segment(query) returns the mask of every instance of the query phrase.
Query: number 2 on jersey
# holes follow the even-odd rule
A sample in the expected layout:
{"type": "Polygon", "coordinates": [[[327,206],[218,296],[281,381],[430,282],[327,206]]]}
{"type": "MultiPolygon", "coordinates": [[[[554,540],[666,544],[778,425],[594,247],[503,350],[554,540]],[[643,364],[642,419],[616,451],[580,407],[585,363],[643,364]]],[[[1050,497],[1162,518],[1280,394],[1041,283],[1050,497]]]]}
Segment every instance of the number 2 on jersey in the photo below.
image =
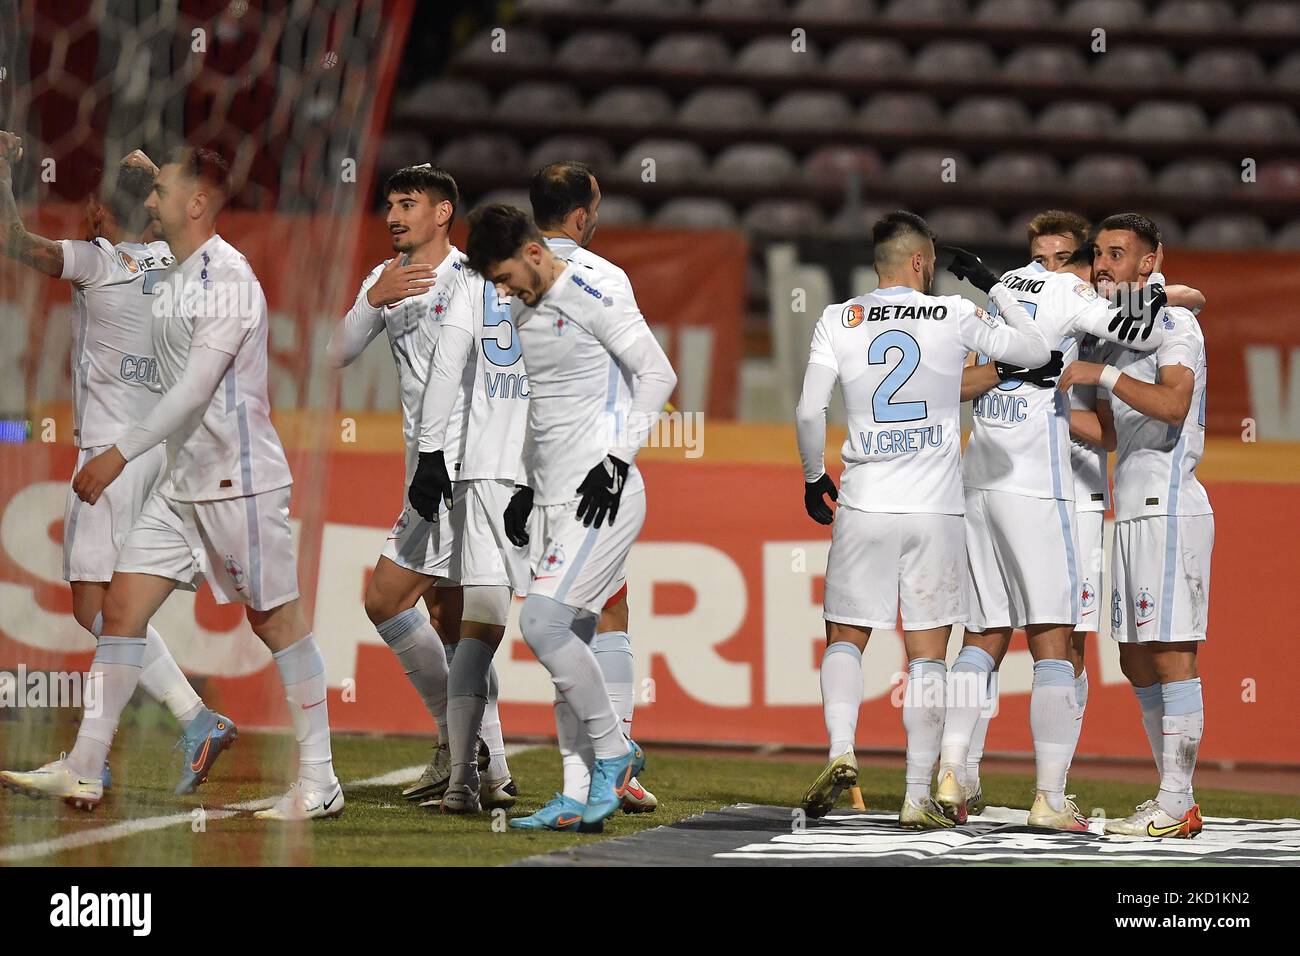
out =
{"type": "Polygon", "coordinates": [[[498,297],[494,285],[487,282],[484,287],[484,327],[490,332],[481,340],[484,354],[488,361],[497,366],[510,367],[518,361],[521,355],[521,347],[512,318],[509,299],[502,300],[498,297]],[[503,347],[499,340],[498,328],[503,322],[506,326],[509,334],[507,345],[503,347]]]}
{"type": "Polygon", "coordinates": [[[891,330],[873,339],[868,351],[868,362],[872,365],[886,364],[890,351],[895,350],[901,351],[901,358],[898,363],[886,376],[874,392],[872,401],[873,415],[877,422],[900,422],[920,420],[928,416],[926,401],[893,402],[893,397],[910,378],[920,364],[920,347],[916,340],[902,330],[891,330]]]}

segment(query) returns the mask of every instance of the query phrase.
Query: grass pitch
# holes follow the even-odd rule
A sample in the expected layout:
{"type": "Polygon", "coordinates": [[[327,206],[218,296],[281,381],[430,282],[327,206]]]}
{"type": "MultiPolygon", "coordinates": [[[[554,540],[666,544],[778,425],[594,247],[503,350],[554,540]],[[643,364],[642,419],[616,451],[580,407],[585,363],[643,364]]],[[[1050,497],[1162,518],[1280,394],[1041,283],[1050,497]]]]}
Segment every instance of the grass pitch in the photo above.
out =
{"type": "MultiPolygon", "coordinates": [[[[112,761],[114,784],[97,812],[89,813],[0,791],[0,864],[67,866],[319,866],[498,865],[554,850],[630,834],[738,802],[794,806],[820,767],[809,761],[648,751],[649,763],[642,779],[661,801],[655,814],[613,817],[602,834],[538,833],[510,830],[492,816],[450,817],[427,811],[400,799],[401,784],[358,784],[428,760],[430,742],[413,738],[335,736],[335,768],[345,786],[346,808],[341,819],[301,825],[276,825],[254,820],[248,810],[222,815],[228,805],[278,795],[289,784],[295,744],[286,734],[245,734],[219,761],[209,782],[188,798],[172,796],[180,759],[171,752],[174,724],[143,705],[124,723],[112,761]]],[[[19,720],[0,722],[0,767],[30,769],[71,746],[75,724],[19,720]]],[[[554,747],[539,747],[514,754],[509,761],[522,795],[511,815],[531,813],[560,788],[560,760],[554,747]]],[[[1270,818],[1295,815],[1294,797],[1198,788],[1198,799],[1207,815],[1270,818]]],[[[1071,785],[1085,814],[1102,807],[1109,817],[1124,814],[1152,794],[1151,785],[1081,780],[1071,785]]],[[[863,767],[860,784],[870,809],[896,810],[903,790],[903,770],[863,767]]],[[[1033,779],[1026,775],[988,774],[982,780],[989,804],[1026,808],[1033,796],[1033,779]]]]}

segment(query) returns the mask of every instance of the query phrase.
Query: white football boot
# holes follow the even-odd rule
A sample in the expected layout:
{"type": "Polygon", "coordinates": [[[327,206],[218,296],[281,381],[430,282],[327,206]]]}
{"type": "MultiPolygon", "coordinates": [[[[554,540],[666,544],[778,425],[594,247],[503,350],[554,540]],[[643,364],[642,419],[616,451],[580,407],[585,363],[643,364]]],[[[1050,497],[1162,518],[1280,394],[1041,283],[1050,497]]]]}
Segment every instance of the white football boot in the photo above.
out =
{"type": "Polygon", "coordinates": [[[1159,838],[1193,838],[1201,832],[1203,824],[1199,806],[1194,803],[1183,817],[1175,818],[1167,812],[1154,800],[1148,800],[1139,806],[1135,813],[1126,818],[1107,822],[1103,831],[1109,835],[1140,836],[1159,838]]]}
{"type": "Polygon", "coordinates": [[[954,821],[948,818],[932,798],[928,796],[919,800],[906,796],[899,815],[899,823],[902,828],[922,830],[952,828],[956,825],[954,821]]]}
{"type": "Polygon", "coordinates": [[[481,805],[486,810],[510,808],[515,804],[518,796],[517,786],[511,775],[500,778],[482,778],[481,805]]]}
{"type": "Polygon", "coordinates": [[[958,825],[967,823],[968,809],[966,792],[954,768],[941,768],[939,783],[935,794],[934,801],[948,818],[958,825]]]}
{"type": "Polygon", "coordinates": [[[1062,831],[1077,832],[1088,832],[1090,828],[1088,821],[1081,813],[1070,796],[1066,796],[1063,807],[1060,811],[1053,810],[1041,792],[1036,794],[1028,816],[1027,824],[1032,827],[1038,827],[1062,831]]]}
{"type": "Polygon", "coordinates": [[[656,796],[642,785],[637,778],[633,776],[625,789],[621,806],[622,812],[626,814],[641,813],[654,813],[658,805],[656,796]]]}
{"type": "Polygon", "coordinates": [[[53,798],[60,799],[77,809],[93,811],[103,798],[103,781],[102,776],[92,780],[83,779],[68,766],[65,753],[60,758],[30,772],[0,771],[0,786],[22,793],[34,798],[53,798]]]}
{"type": "Polygon", "coordinates": [[[264,820],[295,821],[338,817],[343,812],[345,801],[339,781],[335,778],[328,787],[321,788],[298,781],[271,807],[254,813],[255,818],[264,820]]]}

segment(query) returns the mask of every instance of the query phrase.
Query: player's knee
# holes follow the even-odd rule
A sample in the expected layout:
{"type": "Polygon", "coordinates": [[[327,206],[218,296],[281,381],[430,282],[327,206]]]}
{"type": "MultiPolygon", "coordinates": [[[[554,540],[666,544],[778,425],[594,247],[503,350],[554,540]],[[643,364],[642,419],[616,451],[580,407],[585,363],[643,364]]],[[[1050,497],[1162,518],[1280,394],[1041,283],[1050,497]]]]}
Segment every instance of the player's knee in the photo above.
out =
{"type": "MultiPolygon", "coordinates": [[[[115,589],[110,587],[105,594],[102,609],[102,633],[117,635],[129,633],[134,634],[137,628],[132,618],[130,603],[121,589],[115,589]]],[[[93,628],[94,618],[92,616],[91,624],[93,628]]]]}
{"type": "Polygon", "coordinates": [[[74,618],[79,625],[88,632],[95,636],[96,633],[96,626],[100,621],[100,615],[102,612],[90,607],[84,607],[74,604],[73,612],[74,618]]]}
{"type": "Polygon", "coordinates": [[[396,606],[396,602],[373,586],[373,580],[371,586],[367,588],[364,603],[365,611],[371,623],[377,626],[390,619],[405,609],[396,606]]]}
{"type": "Polygon", "coordinates": [[[508,586],[478,585],[468,585],[463,588],[463,610],[461,616],[463,620],[486,624],[496,627],[504,627],[507,622],[511,592],[508,586]]]}
{"type": "Polygon", "coordinates": [[[539,659],[544,655],[558,648],[572,639],[571,626],[575,616],[574,610],[550,598],[538,595],[531,595],[525,600],[520,617],[520,626],[525,641],[539,659]]]}

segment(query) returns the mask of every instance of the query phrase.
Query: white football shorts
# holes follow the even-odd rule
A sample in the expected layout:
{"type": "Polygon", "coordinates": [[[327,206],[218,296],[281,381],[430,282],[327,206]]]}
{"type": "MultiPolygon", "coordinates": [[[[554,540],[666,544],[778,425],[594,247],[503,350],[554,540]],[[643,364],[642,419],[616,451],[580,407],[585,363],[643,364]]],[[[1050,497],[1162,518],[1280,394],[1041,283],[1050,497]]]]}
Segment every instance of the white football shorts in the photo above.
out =
{"type": "Polygon", "coordinates": [[[439,514],[434,522],[424,520],[408,501],[391,530],[380,555],[408,570],[431,577],[449,579],[454,541],[451,514],[444,502],[439,501],[439,514]]]}
{"type": "MultiPolygon", "coordinates": [[[[121,474],[107,487],[93,506],[82,502],[69,485],[64,521],[63,550],[63,580],[71,582],[107,582],[111,580],[119,552],[145,504],[166,473],[167,459],[165,444],[159,444],[126,464],[121,474]]],[[[78,454],[74,475],[89,461],[112,446],[82,448],[78,454]]]]}
{"type": "Polygon", "coordinates": [[[562,504],[541,506],[534,509],[530,526],[531,564],[534,576],[528,593],[549,597],[560,603],[599,614],[610,597],[622,587],[626,579],[626,559],[646,519],[646,496],[643,489],[622,495],[615,523],[610,527],[608,520],[598,528],[585,528],[576,515],[578,499],[562,504]]]}
{"type": "Polygon", "coordinates": [[[1090,510],[1086,511],[1076,511],[1077,549],[1080,579],[1080,621],[1074,630],[1078,633],[1099,632],[1100,610],[1104,603],[1104,545],[1103,538],[1105,518],[1102,511],[1090,510]]]}
{"type": "Polygon", "coordinates": [[[1148,516],[1115,522],[1112,557],[1111,636],[1117,641],[1129,643],[1205,641],[1207,632],[1211,561],[1214,536],[1213,514],[1190,516],[1148,516]]]}
{"type": "Polygon", "coordinates": [[[450,522],[453,533],[454,545],[449,564],[449,576],[463,585],[507,585],[520,596],[527,594],[530,580],[528,546],[516,547],[509,541],[504,528],[504,512],[515,491],[514,481],[507,480],[480,479],[455,482],[450,522]]]}

